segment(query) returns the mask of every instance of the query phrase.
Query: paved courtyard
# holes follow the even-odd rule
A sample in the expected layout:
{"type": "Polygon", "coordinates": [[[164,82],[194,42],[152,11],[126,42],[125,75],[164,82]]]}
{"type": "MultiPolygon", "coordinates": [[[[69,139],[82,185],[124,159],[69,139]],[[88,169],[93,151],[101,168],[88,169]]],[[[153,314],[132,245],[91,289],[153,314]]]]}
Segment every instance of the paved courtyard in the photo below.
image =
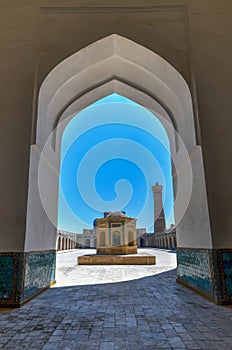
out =
{"type": "Polygon", "coordinates": [[[107,350],[116,349],[120,350],[186,349],[212,349],[225,350],[232,349],[232,308],[228,308],[217,306],[189,290],[175,283],[176,265],[176,258],[175,253],[153,249],[140,249],[140,253],[157,255],[157,266],[76,266],[76,259],[78,255],[95,252],[91,250],[76,250],[57,253],[58,268],[57,273],[57,284],[25,305],[21,309],[9,310],[0,313],[0,348],[9,349],[39,349],[48,350],[65,349],[107,350]]]}

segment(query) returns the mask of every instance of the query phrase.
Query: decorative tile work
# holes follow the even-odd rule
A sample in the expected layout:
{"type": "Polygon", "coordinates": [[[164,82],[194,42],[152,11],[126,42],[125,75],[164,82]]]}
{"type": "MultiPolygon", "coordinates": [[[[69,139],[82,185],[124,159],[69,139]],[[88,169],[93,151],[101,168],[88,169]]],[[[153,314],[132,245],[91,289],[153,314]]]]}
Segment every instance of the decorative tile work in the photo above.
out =
{"type": "Polygon", "coordinates": [[[178,279],[184,282],[192,287],[201,291],[206,294],[211,295],[211,277],[209,261],[209,255],[207,251],[191,250],[177,250],[178,272],[178,279]]]}
{"type": "Polygon", "coordinates": [[[18,281],[17,275],[18,277],[19,263],[19,258],[20,254],[18,253],[0,253],[0,305],[17,304],[19,297],[18,289],[18,285],[17,281],[18,281]]]}
{"type": "Polygon", "coordinates": [[[178,268],[178,281],[185,284],[209,297],[219,304],[232,304],[232,249],[215,249],[203,250],[187,248],[183,248],[177,250],[178,268]]]}
{"type": "Polygon", "coordinates": [[[37,253],[33,252],[26,255],[25,264],[25,279],[24,284],[23,299],[27,299],[36,294],[40,291],[48,287],[53,280],[54,282],[55,275],[56,252],[50,252],[40,253],[42,252],[37,253]]]}
{"type": "MultiPolygon", "coordinates": [[[[11,306],[15,307],[34,296],[41,291],[47,288],[54,279],[55,275],[56,251],[46,251],[42,252],[16,253],[11,252],[7,253],[0,253],[0,306],[11,306]]],[[[210,297],[216,302],[220,304],[232,304],[232,249],[221,249],[203,250],[187,248],[177,249],[178,269],[178,281],[210,297]]]]}
{"type": "Polygon", "coordinates": [[[49,286],[52,281],[53,283],[55,276],[56,251],[48,251],[46,252],[13,253],[0,253],[0,306],[18,307],[23,302],[30,298],[49,286]]]}
{"type": "Polygon", "coordinates": [[[0,298],[10,298],[12,289],[12,277],[14,265],[14,257],[6,256],[1,256],[0,259],[0,298]]]}
{"type": "Polygon", "coordinates": [[[219,250],[219,258],[220,266],[221,278],[222,288],[223,298],[227,301],[232,301],[232,249],[221,249],[223,250],[219,250]]]}

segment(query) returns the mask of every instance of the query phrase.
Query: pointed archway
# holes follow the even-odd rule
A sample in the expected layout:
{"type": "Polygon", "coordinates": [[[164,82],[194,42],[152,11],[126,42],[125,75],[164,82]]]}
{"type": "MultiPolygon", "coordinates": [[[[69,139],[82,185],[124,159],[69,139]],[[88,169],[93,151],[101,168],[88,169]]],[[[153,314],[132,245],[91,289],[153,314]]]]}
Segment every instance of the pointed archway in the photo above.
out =
{"type": "MultiPolygon", "coordinates": [[[[169,137],[172,157],[175,163],[173,170],[173,180],[175,196],[175,218],[178,223],[177,234],[179,274],[178,278],[206,294],[213,294],[208,283],[205,288],[203,282],[195,283],[195,278],[186,267],[186,262],[190,256],[193,266],[199,270],[197,260],[201,258],[201,249],[210,250],[212,246],[201,146],[196,143],[194,120],[191,95],[187,84],[181,75],[165,60],[153,52],[125,38],[115,35],[111,35],[92,44],[69,57],[62,62],[51,71],[44,81],[39,91],[36,144],[31,146],[27,223],[25,243],[25,252],[37,251],[41,252],[41,260],[48,254],[55,254],[54,249],[56,240],[57,202],[61,138],[66,125],[79,111],[101,98],[113,93],[118,93],[151,110],[164,126],[169,137]]],[[[210,274],[206,277],[210,280],[210,274]]],[[[54,269],[54,265],[49,268],[54,269]]]]}

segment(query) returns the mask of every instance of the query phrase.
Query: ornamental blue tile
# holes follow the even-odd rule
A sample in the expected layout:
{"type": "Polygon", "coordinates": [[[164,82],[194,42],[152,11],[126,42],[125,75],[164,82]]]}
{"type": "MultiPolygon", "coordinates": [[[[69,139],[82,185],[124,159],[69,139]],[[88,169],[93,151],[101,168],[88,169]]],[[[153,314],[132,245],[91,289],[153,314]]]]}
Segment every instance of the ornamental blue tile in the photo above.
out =
{"type": "Polygon", "coordinates": [[[13,281],[14,263],[14,257],[12,256],[0,256],[0,298],[2,298],[7,299],[11,297],[12,285],[13,281]]]}
{"type": "Polygon", "coordinates": [[[223,252],[222,255],[223,266],[224,272],[225,286],[226,284],[226,291],[227,297],[232,297],[232,252],[223,252]]]}
{"type": "Polygon", "coordinates": [[[24,298],[26,298],[49,286],[50,282],[54,280],[55,276],[55,269],[56,253],[45,253],[43,254],[30,254],[27,258],[25,276],[24,294],[24,298]]]}
{"type": "Polygon", "coordinates": [[[177,252],[178,266],[178,278],[191,286],[201,290],[209,295],[211,291],[210,276],[210,271],[208,255],[206,252],[193,251],[189,250],[180,250],[177,252]]]}

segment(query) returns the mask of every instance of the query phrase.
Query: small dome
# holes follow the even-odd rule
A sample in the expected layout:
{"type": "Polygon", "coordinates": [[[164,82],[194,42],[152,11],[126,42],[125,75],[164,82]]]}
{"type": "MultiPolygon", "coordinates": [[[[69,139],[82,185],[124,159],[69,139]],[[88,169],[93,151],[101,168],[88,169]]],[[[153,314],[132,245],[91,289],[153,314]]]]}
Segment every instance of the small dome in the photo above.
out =
{"type": "Polygon", "coordinates": [[[107,216],[108,217],[126,217],[126,216],[123,212],[119,211],[112,211],[114,212],[110,212],[107,216]]]}

